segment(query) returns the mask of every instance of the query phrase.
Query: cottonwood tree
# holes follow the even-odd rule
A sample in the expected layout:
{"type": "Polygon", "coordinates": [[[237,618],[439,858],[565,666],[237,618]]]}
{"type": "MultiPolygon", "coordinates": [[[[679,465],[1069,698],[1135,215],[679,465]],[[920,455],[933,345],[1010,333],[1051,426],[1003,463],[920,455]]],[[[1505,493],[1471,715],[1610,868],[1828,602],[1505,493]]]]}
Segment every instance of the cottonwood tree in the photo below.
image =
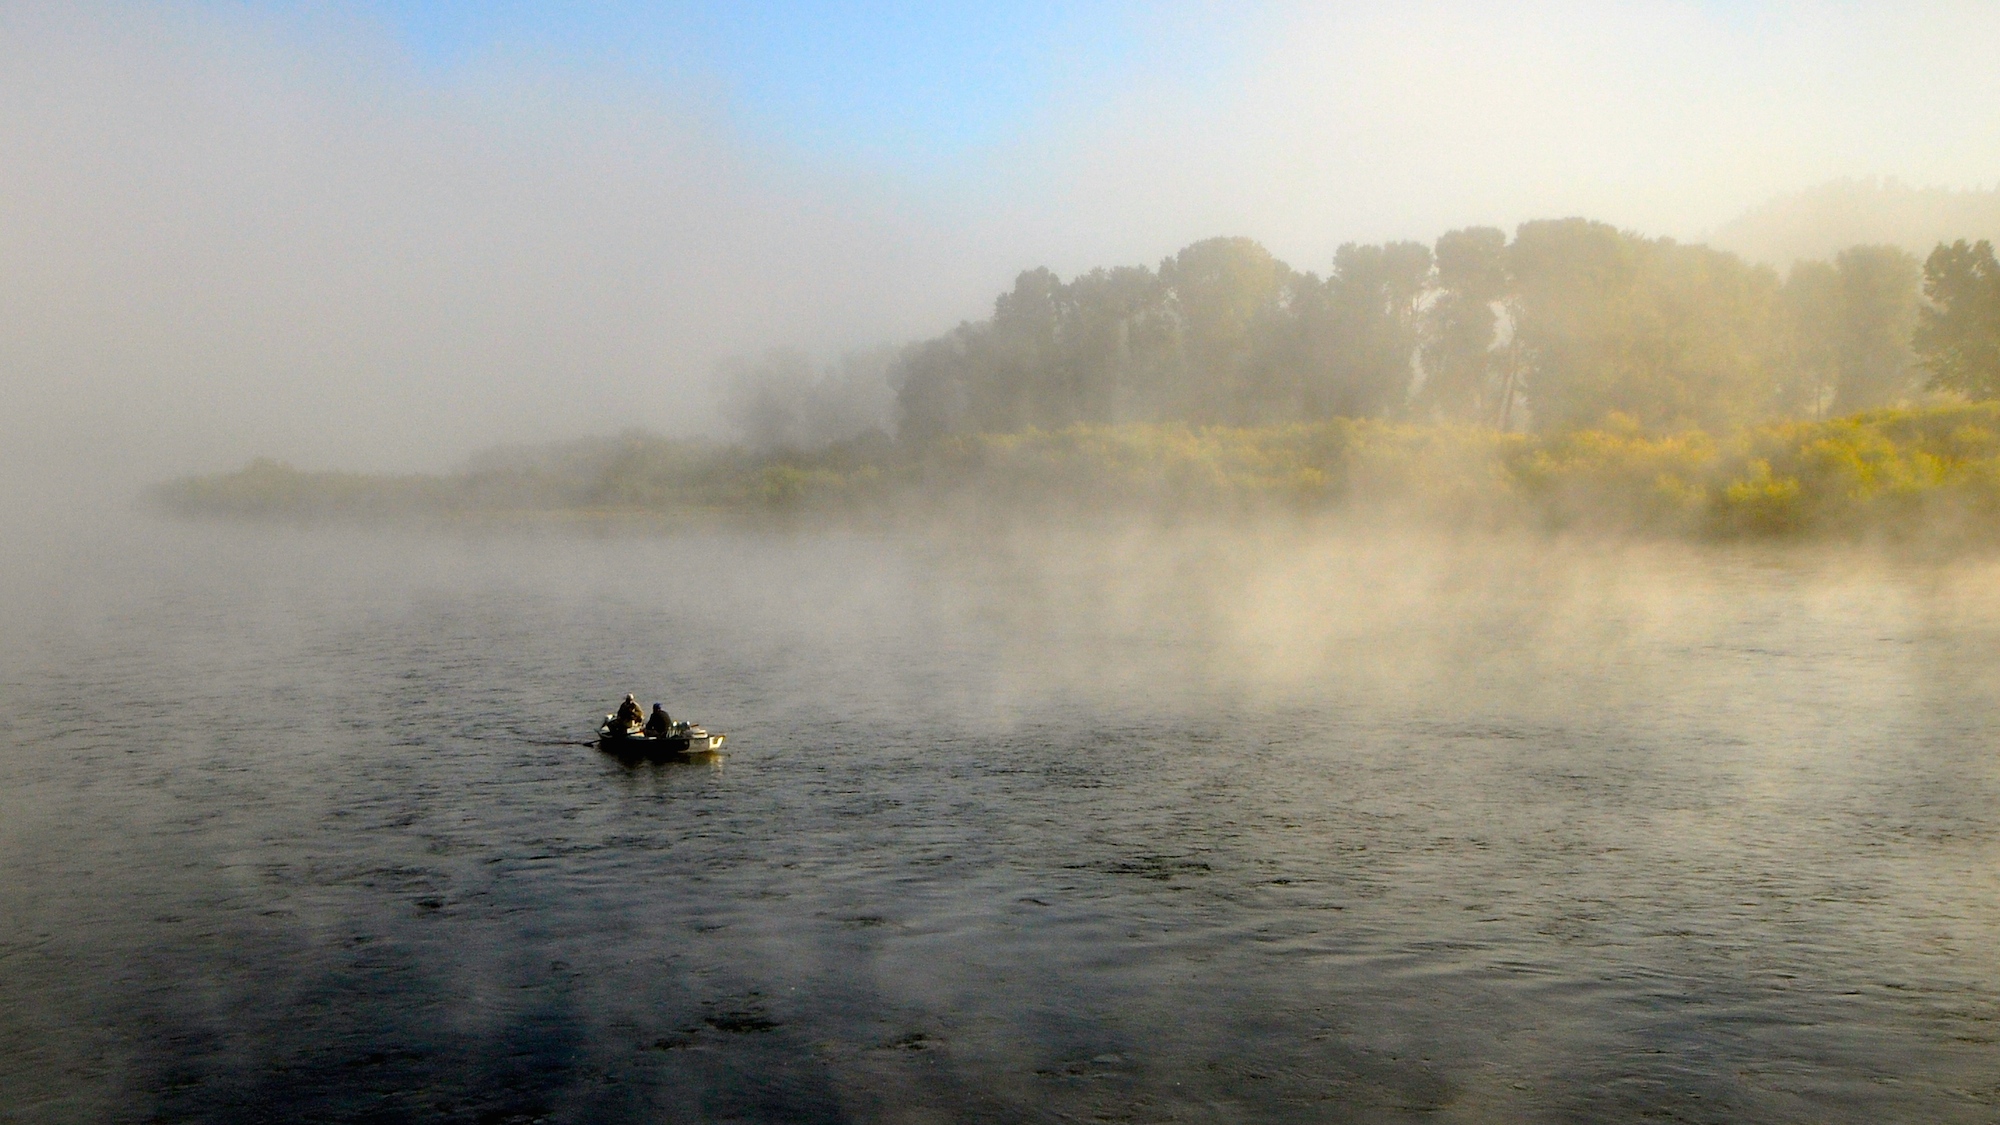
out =
{"type": "Polygon", "coordinates": [[[1862,245],[1841,251],[1833,262],[1839,281],[1839,315],[1836,329],[1838,377],[1832,409],[1838,413],[1849,413],[1898,402],[1913,389],[1915,356],[1910,345],[1919,310],[1919,264],[1911,254],[1893,245],[1862,245]]]}
{"type": "Polygon", "coordinates": [[[1064,329],[1062,355],[1065,366],[1066,392],[1073,412],[1068,421],[1102,424],[1153,418],[1159,391],[1179,365],[1180,327],[1166,305],[1164,287],[1158,276],[1145,266],[1096,269],[1069,282],[1067,308],[1070,319],[1064,329]]]}
{"type": "Polygon", "coordinates": [[[1435,243],[1435,292],[1421,319],[1421,354],[1424,377],[1419,393],[1420,407],[1426,412],[1461,421],[1491,422],[1498,417],[1501,387],[1493,348],[1500,315],[1495,307],[1508,295],[1510,282],[1505,263],[1507,235],[1499,229],[1479,227],[1448,232],[1435,243]]]}
{"type": "Polygon", "coordinates": [[[1841,275],[1833,263],[1824,261],[1799,261],[1792,266],[1780,293],[1785,315],[1787,357],[1777,396],[1780,407],[1788,413],[1817,418],[1825,416],[1832,407],[1841,378],[1841,340],[1844,316],[1841,275]]]}
{"type": "MultiPolygon", "coordinates": [[[[1597,425],[1616,412],[1654,429],[1693,425],[1722,431],[1779,411],[1812,414],[1893,400],[1908,389],[1907,356],[1899,340],[1913,308],[1909,260],[1879,246],[1852,248],[1832,263],[1802,264],[1782,286],[1774,272],[1713,249],[1644,238],[1580,218],[1522,224],[1511,243],[1495,228],[1448,232],[1433,248],[1413,242],[1341,246],[1326,278],[1295,271],[1250,238],[1220,238],[1194,243],[1159,265],[1095,270],[1066,283],[1046,269],[1024,271],[995,301],[992,316],[902,349],[893,370],[903,437],[923,442],[944,433],[1131,421],[1254,424],[1411,415],[1507,426],[1518,404],[1541,430],[1597,425]]],[[[1952,296],[1969,285],[1938,275],[1930,332],[1941,341],[1977,302],[1952,296]]]]}
{"type": "Polygon", "coordinates": [[[1302,408],[1306,418],[1381,416],[1401,411],[1408,399],[1418,338],[1417,315],[1430,279],[1432,261],[1430,248],[1412,241],[1377,245],[1345,244],[1336,249],[1332,272],[1323,285],[1323,299],[1312,310],[1312,319],[1304,328],[1308,344],[1302,408]]]}
{"type": "Polygon", "coordinates": [[[1777,398],[1785,411],[1813,417],[1864,410],[1900,401],[1915,389],[1915,357],[1910,343],[1919,305],[1919,267],[1913,256],[1893,246],[1855,246],[1839,252],[1833,261],[1802,261],[1794,264],[1781,291],[1786,352],[1777,398]]]}
{"type": "Polygon", "coordinates": [[[1523,354],[1525,395],[1539,429],[1565,429],[1598,424],[1615,412],[1655,428],[1690,426],[1724,430],[1769,413],[1777,407],[1783,358],[1778,277],[1722,251],[1629,235],[1602,223],[1567,219],[1523,223],[1508,250],[1507,265],[1516,285],[1516,331],[1523,354]]]}
{"type": "Polygon", "coordinates": [[[1913,342],[1920,365],[1929,373],[1931,386],[1957,391],[1975,399],[2000,398],[2000,266],[1990,242],[1982,240],[1973,245],[1959,239],[1950,246],[1937,245],[1924,264],[1923,291],[1928,303],[1920,311],[1913,342]]]}
{"type": "Polygon", "coordinates": [[[895,412],[887,371],[894,354],[887,348],[850,352],[823,367],[799,350],[779,348],[755,357],[728,358],[716,365],[722,388],[721,413],[749,448],[764,451],[810,452],[875,431],[885,434],[895,412]]]}
{"type": "Polygon", "coordinates": [[[1164,412],[1180,419],[1201,422],[1243,422],[1258,400],[1268,396],[1255,361],[1263,342],[1275,333],[1286,312],[1284,302],[1293,271],[1253,239],[1233,237],[1209,239],[1191,245],[1162,263],[1158,275],[1179,330],[1181,363],[1176,385],[1161,388],[1164,412]]]}

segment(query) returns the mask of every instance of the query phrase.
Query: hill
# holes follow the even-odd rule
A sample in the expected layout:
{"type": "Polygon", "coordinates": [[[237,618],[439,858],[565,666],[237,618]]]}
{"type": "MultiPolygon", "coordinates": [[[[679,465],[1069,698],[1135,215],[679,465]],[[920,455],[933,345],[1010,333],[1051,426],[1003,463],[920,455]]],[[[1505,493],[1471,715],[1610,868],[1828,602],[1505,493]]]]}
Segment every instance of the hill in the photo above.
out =
{"type": "Polygon", "coordinates": [[[1708,244],[1782,269],[1797,261],[1831,259],[1837,251],[1855,245],[1894,245],[1922,259],[1941,241],[1989,239],[2000,243],[2000,189],[1915,188],[1893,179],[1838,180],[1769,201],[1751,209],[1710,233],[1708,244]]]}

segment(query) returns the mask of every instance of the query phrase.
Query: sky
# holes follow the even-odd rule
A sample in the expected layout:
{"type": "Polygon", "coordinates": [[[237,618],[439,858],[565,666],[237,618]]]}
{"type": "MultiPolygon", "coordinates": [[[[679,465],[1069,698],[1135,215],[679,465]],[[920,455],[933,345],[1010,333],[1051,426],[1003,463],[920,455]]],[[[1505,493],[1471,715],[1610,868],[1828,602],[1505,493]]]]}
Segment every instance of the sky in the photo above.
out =
{"type": "Polygon", "coordinates": [[[393,0],[0,0],[0,468],[22,496],[90,481],[106,497],[145,480],[273,456],[307,467],[440,469],[493,442],[547,440],[629,425],[698,437],[714,426],[716,361],[778,345],[824,354],[933,334],[983,314],[1020,269],[1149,263],[1205,236],[1250,235],[1299,268],[1323,271],[1341,242],[1433,237],[1456,226],[1579,214],[1649,233],[1694,238],[1763,200],[1840,177],[1882,176],[1949,188],[2000,184],[2000,4],[1919,1],[1324,3],[550,3],[393,0]]]}
{"type": "Polygon", "coordinates": [[[1028,130],[1062,93],[1114,80],[1136,63],[1146,20],[1133,5],[1025,3],[855,5],[746,2],[723,6],[680,3],[425,3],[397,0],[355,9],[385,28],[428,79],[446,84],[497,59],[539,58],[564,66],[611,65],[635,80],[705,86],[719,95],[742,130],[819,159],[885,164],[900,173],[920,176],[941,172],[970,152],[1004,143],[1028,130]]]}

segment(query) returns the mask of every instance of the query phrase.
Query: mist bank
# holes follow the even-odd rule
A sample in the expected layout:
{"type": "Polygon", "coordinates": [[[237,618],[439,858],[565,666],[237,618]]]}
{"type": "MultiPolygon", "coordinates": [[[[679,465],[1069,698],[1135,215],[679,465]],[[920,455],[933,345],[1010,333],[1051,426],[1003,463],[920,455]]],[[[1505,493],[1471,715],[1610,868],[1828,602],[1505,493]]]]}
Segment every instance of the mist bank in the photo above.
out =
{"type": "Polygon", "coordinates": [[[1710,231],[1703,241],[1752,261],[1782,268],[1799,261],[1833,259],[1842,249],[1857,245],[1894,246],[1920,258],[1937,245],[1961,239],[2000,241],[2000,187],[1959,189],[1907,184],[1895,178],[1838,179],[1769,199],[1710,231]]]}
{"type": "Polygon", "coordinates": [[[1341,246],[1326,277],[1294,270],[1249,238],[1209,238],[1149,268],[1096,269],[1066,282],[1046,268],[1024,271],[987,318],[901,347],[850,353],[828,366],[785,348],[718,367],[736,445],[643,433],[489,451],[454,474],[393,477],[297,470],[275,461],[168,484],[153,496],[175,512],[245,516],[515,518],[558,514],[934,516],[942,512],[1125,511],[1170,518],[1192,511],[1378,511],[1472,525],[1593,528],[1681,536],[1907,534],[1982,541],[1991,522],[2000,393],[2000,265],[1989,242],[1938,244],[1923,263],[1897,246],[1855,246],[1780,275],[1723,251],[1569,219],[1449,231],[1434,242],[1341,246]]]}
{"type": "Polygon", "coordinates": [[[1880,539],[1987,548],[2000,541],[2000,402],[1872,411],[1833,419],[1778,421],[1719,435],[1695,429],[1654,435],[1625,418],[1600,427],[1545,434],[1511,433],[1474,426],[1343,419],[1262,428],[1138,423],[940,437],[918,445],[871,435],[814,452],[758,454],[633,431],[614,437],[491,451],[453,474],[395,475],[303,471],[266,459],[229,473],[180,479],[153,490],[152,501],[182,516],[252,519],[491,523],[581,520],[646,529],[713,519],[924,524],[994,518],[1119,516],[1161,521],[1254,517],[1392,520],[1464,529],[1518,529],[1694,539],[1880,539]]]}

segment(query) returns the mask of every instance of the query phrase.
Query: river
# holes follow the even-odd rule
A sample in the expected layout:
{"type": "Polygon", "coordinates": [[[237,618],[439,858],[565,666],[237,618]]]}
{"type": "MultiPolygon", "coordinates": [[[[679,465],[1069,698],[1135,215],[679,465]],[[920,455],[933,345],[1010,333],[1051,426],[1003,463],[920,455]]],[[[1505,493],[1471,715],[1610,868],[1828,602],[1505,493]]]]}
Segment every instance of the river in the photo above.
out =
{"type": "Polygon", "coordinates": [[[0,676],[0,1121],[855,1121],[1994,1122],[2000,1101],[2000,564],[1890,560],[1840,552],[1598,545],[1359,530],[994,528],[938,535],[708,530],[661,537],[588,531],[450,532],[149,524],[19,551],[7,580],[0,676]],[[582,744],[626,690],[729,735],[718,762],[626,766],[582,744]]]}

